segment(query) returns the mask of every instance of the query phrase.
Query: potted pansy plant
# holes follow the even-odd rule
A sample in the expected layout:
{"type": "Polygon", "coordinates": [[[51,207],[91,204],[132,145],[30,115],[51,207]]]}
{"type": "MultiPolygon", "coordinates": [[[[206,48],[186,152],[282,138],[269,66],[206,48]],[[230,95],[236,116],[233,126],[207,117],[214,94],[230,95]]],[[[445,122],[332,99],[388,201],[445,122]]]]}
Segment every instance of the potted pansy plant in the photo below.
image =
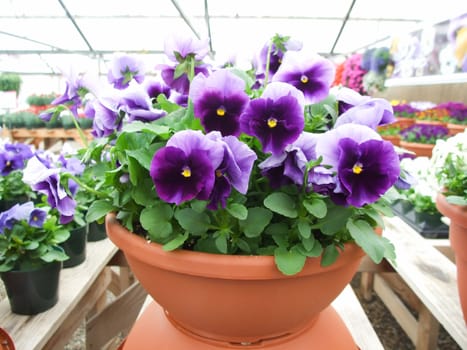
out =
{"type": "Polygon", "coordinates": [[[0,276],[5,286],[12,312],[30,315],[45,311],[55,305],[58,300],[58,289],[60,273],[63,261],[69,258],[59,244],[69,238],[69,232],[58,223],[58,218],[52,212],[49,207],[29,201],[21,204],[17,204],[5,211],[0,212],[0,276]]]}
{"type": "Polygon", "coordinates": [[[22,180],[34,190],[43,195],[45,200],[55,213],[59,219],[59,223],[65,229],[70,232],[70,237],[65,241],[60,243],[69,257],[63,264],[63,268],[73,267],[82,263],[86,257],[86,244],[87,240],[88,226],[84,219],[87,208],[80,204],[76,199],[79,186],[71,177],[79,176],[84,171],[84,166],[79,159],[69,154],[65,155],[63,154],[57,155],[45,152],[43,153],[34,155],[28,162],[23,172],[22,180]],[[66,171],[70,177],[65,178],[60,174],[66,171]]]}
{"type": "Polygon", "coordinates": [[[467,323],[467,256],[465,248],[467,243],[467,131],[464,131],[448,138],[447,140],[439,140],[434,147],[432,161],[431,165],[436,177],[438,186],[438,193],[436,199],[436,206],[441,213],[449,219],[449,236],[450,242],[456,257],[458,283],[458,287],[464,318],[467,323]]]}
{"type": "Polygon", "coordinates": [[[448,127],[441,125],[416,123],[404,129],[400,133],[400,146],[403,148],[413,152],[418,156],[422,156],[431,157],[433,148],[437,140],[447,139],[449,132],[448,127]]]}
{"type": "MultiPolygon", "coordinates": [[[[124,253],[137,278],[175,323],[202,339],[207,338],[222,342],[249,343],[303,330],[314,331],[308,325],[326,308],[353,276],[363,255],[368,254],[377,264],[384,258],[394,260],[394,246],[380,233],[384,225],[382,214],[391,215],[388,195],[400,176],[399,156],[392,144],[382,139],[375,128],[394,121],[393,109],[388,101],[361,95],[346,89],[329,90],[335,75],[335,65],[323,57],[310,53],[287,37],[277,35],[259,51],[250,70],[245,71],[222,64],[209,64],[205,59],[209,50],[207,41],[186,37],[169,37],[165,44],[168,62],[148,68],[139,57],[123,54],[113,57],[106,80],[89,79],[88,75],[68,76],[66,92],[53,103],[55,107],[41,114],[45,121],[54,121],[66,108],[74,113],[80,108],[93,120],[93,140],[78,152],[82,163],[91,168],[105,159],[105,167],[91,189],[78,177],[63,169],[60,184],[67,191],[68,179],[72,178],[84,189],[89,189],[97,198],[89,205],[88,220],[106,217],[107,235],[124,253]],[[176,297],[175,289],[190,291],[190,298],[176,297]]],[[[177,348],[177,339],[170,339],[171,345],[177,348]]],[[[342,348],[334,343],[327,348],[342,348]]]]}

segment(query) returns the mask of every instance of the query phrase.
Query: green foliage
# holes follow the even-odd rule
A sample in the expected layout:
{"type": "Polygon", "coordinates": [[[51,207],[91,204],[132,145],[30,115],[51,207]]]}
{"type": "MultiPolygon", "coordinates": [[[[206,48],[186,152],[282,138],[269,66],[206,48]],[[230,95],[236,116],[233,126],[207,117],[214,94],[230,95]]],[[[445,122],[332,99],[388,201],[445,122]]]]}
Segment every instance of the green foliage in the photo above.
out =
{"type": "Polygon", "coordinates": [[[0,234],[0,272],[7,271],[14,269],[28,269],[36,267],[48,262],[57,261],[63,261],[68,259],[68,257],[59,244],[67,240],[70,234],[69,231],[59,224],[57,217],[49,213],[46,220],[41,228],[30,226],[26,220],[22,220],[15,223],[11,229],[5,228],[3,234],[0,234]]]}
{"type": "Polygon", "coordinates": [[[33,94],[27,97],[26,102],[31,106],[45,106],[50,105],[52,101],[56,98],[56,95],[52,93],[48,94],[33,94]]]}
{"type": "Polygon", "coordinates": [[[22,82],[21,78],[18,74],[14,73],[1,73],[0,76],[0,91],[16,91],[17,95],[19,93],[22,82]]]}

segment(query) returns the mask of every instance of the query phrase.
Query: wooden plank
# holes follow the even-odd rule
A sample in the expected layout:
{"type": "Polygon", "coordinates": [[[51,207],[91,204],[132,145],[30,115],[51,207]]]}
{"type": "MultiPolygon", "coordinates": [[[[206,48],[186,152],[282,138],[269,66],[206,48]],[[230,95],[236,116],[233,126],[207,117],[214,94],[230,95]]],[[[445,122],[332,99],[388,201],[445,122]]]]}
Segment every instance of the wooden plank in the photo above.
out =
{"type": "Polygon", "coordinates": [[[55,306],[44,312],[34,316],[26,316],[13,314],[10,309],[9,304],[7,299],[0,301],[0,323],[2,327],[6,329],[11,336],[17,349],[38,350],[43,349],[48,340],[49,340],[74,309],[78,305],[106,265],[118,249],[110,240],[106,239],[98,242],[88,242],[87,247],[87,256],[85,262],[75,267],[61,270],[59,293],[59,301],[55,306]]]}
{"type": "Polygon", "coordinates": [[[349,284],[333,302],[332,305],[341,317],[347,327],[352,335],[360,350],[384,350],[384,348],[357,297],[349,284]]]}
{"type": "Polygon", "coordinates": [[[457,287],[456,265],[443,254],[435,248],[401,219],[396,216],[391,218],[384,218],[386,225],[383,235],[389,239],[396,247],[396,263],[393,267],[422,302],[462,349],[467,349],[467,331],[461,309],[457,287]]]}
{"type": "Polygon", "coordinates": [[[434,318],[429,309],[422,305],[419,311],[419,322],[417,332],[417,341],[415,345],[417,350],[437,350],[437,343],[439,332],[439,323],[436,318],[434,318]]]}
{"type": "Polygon", "coordinates": [[[96,302],[99,300],[102,295],[105,295],[107,288],[110,283],[111,279],[110,271],[106,268],[105,268],[84,296],[57,330],[48,341],[44,348],[48,350],[62,350],[86,316],[91,310],[96,302]]]}
{"type": "Polygon", "coordinates": [[[418,328],[417,320],[410,312],[400,299],[389,286],[380,276],[376,275],[374,282],[374,287],[375,291],[391,313],[401,327],[414,344],[417,342],[417,326],[418,328]]]}
{"type": "Polygon", "coordinates": [[[147,295],[147,293],[139,283],[135,282],[102,311],[89,320],[86,325],[86,342],[88,350],[100,349],[121,331],[125,337],[127,334],[137,317],[143,303],[147,295]]]}

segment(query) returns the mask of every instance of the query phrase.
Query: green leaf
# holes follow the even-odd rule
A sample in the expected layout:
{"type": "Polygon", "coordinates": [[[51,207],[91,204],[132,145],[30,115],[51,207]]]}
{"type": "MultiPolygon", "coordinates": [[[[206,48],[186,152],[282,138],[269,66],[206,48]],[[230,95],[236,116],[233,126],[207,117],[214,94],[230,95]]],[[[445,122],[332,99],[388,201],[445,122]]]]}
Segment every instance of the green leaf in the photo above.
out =
{"type": "Polygon", "coordinates": [[[297,224],[298,230],[300,234],[303,238],[309,238],[311,235],[311,227],[308,221],[307,221],[303,219],[299,219],[297,224]]]}
{"type": "Polygon", "coordinates": [[[228,252],[227,241],[227,237],[224,235],[219,235],[219,236],[215,238],[215,244],[218,249],[220,252],[225,254],[228,252]]]}
{"type": "Polygon", "coordinates": [[[328,266],[332,265],[336,260],[339,255],[339,251],[337,249],[335,245],[331,244],[331,245],[326,246],[324,250],[322,255],[321,266],[325,267],[328,266]]]}
{"type": "Polygon", "coordinates": [[[385,256],[387,258],[393,262],[395,258],[395,250],[393,245],[385,238],[376,234],[373,228],[365,220],[348,220],[347,227],[350,234],[355,241],[376,264],[380,263],[385,256]]]}
{"type": "Polygon", "coordinates": [[[169,236],[173,231],[171,220],[173,216],[173,212],[171,206],[167,204],[160,203],[152,207],[147,208],[143,209],[140,215],[140,221],[143,228],[147,230],[151,237],[158,238],[164,238],[169,236]]]}
{"type": "Polygon", "coordinates": [[[467,205],[467,199],[461,196],[449,195],[451,196],[446,196],[446,198],[447,202],[451,204],[463,206],[467,205]]]}
{"type": "Polygon", "coordinates": [[[317,198],[313,198],[311,202],[309,201],[304,201],[303,204],[307,211],[311,214],[318,218],[323,218],[326,216],[327,210],[326,202],[321,199],[317,198]]]}
{"type": "Polygon", "coordinates": [[[350,208],[340,207],[335,207],[329,208],[327,214],[323,219],[318,222],[320,223],[312,227],[320,229],[323,234],[329,235],[333,235],[342,230],[345,226],[345,224],[354,211],[350,208]]]}
{"type": "Polygon", "coordinates": [[[62,250],[57,249],[54,249],[50,250],[45,254],[41,256],[41,259],[46,262],[59,261],[64,261],[69,259],[69,256],[62,250]]]}
{"type": "Polygon", "coordinates": [[[163,250],[167,251],[171,251],[176,249],[183,245],[186,240],[187,240],[189,236],[188,232],[183,233],[185,234],[180,234],[176,235],[173,239],[163,245],[163,250]]]}
{"type": "Polygon", "coordinates": [[[181,227],[187,231],[196,235],[201,235],[207,232],[210,226],[210,219],[208,215],[204,212],[198,212],[190,208],[185,208],[175,212],[175,217],[179,223],[181,227]]]}
{"type": "Polygon", "coordinates": [[[277,247],[274,252],[275,262],[277,267],[283,274],[288,275],[294,275],[302,270],[306,260],[306,256],[301,254],[298,248],[292,246],[292,249],[288,250],[284,247],[277,247]]]}
{"type": "Polygon", "coordinates": [[[24,248],[24,249],[29,250],[34,250],[38,248],[39,246],[39,242],[35,241],[32,241],[28,243],[24,248]]]}
{"type": "Polygon", "coordinates": [[[109,202],[106,200],[96,200],[90,205],[86,214],[86,220],[87,222],[91,222],[96,221],[107,215],[107,214],[115,209],[113,205],[109,202]]]}
{"type": "Polygon", "coordinates": [[[238,203],[230,203],[226,208],[229,214],[236,218],[240,220],[244,220],[248,217],[248,212],[247,208],[243,205],[238,203]]]}
{"type": "Polygon", "coordinates": [[[317,241],[314,236],[310,235],[310,237],[306,238],[302,238],[301,243],[302,241],[303,247],[304,247],[306,251],[311,251],[316,244],[317,241]]]}
{"type": "Polygon", "coordinates": [[[264,201],[264,206],[272,211],[287,217],[292,218],[297,218],[298,214],[296,207],[296,203],[292,197],[282,192],[274,192],[266,197],[264,201]]]}
{"type": "Polygon", "coordinates": [[[273,216],[272,212],[264,208],[260,207],[254,207],[248,209],[248,215],[246,219],[240,221],[240,226],[244,233],[248,237],[257,237],[263,232],[265,228],[270,222],[273,216]]]}
{"type": "Polygon", "coordinates": [[[376,225],[380,227],[384,227],[384,222],[381,216],[380,212],[371,207],[367,208],[366,207],[365,214],[368,216],[373,220],[375,221],[376,225]]]}
{"type": "Polygon", "coordinates": [[[60,243],[64,242],[70,237],[70,233],[69,230],[65,229],[59,229],[53,233],[54,240],[57,244],[60,243]]]}
{"type": "Polygon", "coordinates": [[[169,127],[162,125],[150,123],[144,123],[140,121],[133,121],[135,122],[125,124],[122,129],[123,132],[128,133],[134,133],[142,131],[145,131],[150,132],[154,134],[161,135],[168,135],[170,131],[169,127]]]}

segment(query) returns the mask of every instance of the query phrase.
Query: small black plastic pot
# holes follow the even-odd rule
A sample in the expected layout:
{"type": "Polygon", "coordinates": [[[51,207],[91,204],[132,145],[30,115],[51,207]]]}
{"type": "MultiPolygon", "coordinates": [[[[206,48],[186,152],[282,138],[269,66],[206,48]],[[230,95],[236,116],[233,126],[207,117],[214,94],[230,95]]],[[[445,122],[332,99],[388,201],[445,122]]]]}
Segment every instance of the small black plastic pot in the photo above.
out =
{"type": "Polygon", "coordinates": [[[13,270],[1,273],[0,276],[3,281],[12,312],[17,314],[28,315],[34,315],[45,311],[53,307],[58,301],[58,293],[60,272],[62,268],[62,262],[52,262],[35,269],[29,270],[13,270]]]}
{"type": "Polygon", "coordinates": [[[69,256],[69,259],[63,262],[63,268],[69,268],[74,267],[84,262],[86,257],[86,248],[88,229],[88,225],[82,227],[74,229],[70,231],[70,237],[64,242],[60,243],[60,246],[64,249],[65,253],[69,256]]]}

